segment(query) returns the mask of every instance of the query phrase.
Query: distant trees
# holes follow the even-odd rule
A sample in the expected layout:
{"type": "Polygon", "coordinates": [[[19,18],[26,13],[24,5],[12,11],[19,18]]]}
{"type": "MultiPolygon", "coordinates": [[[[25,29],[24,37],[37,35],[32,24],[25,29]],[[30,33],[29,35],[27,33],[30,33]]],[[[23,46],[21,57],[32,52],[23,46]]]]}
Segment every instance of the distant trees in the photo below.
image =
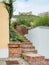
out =
{"type": "Polygon", "coordinates": [[[45,16],[41,17],[38,18],[37,20],[36,18],[33,24],[33,27],[42,26],[49,26],[49,16],[45,16]]]}

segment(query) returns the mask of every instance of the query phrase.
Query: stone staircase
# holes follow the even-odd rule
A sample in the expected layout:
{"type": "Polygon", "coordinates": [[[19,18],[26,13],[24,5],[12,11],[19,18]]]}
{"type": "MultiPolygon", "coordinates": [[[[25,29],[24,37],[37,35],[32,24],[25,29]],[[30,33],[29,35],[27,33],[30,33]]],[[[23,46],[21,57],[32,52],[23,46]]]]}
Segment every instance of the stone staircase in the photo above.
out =
{"type": "Polygon", "coordinates": [[[26,39],[26,40],[23,41],[25,42],[22,42],[22,53],[37,53],[37,51],[30,41],[26,39]]]}
{"type": "Polygon", "coordinates": [[[23,43],[22,41],[22,55],[27,62],[31,64],[29,65],[49,65],[49,59],[45,59],[45,57],[38,54],[37,51],[31,42],[27,39],[26,40],[25,39],[23,43]]]}
{"type": "MultiPolygon", "coordinates": [[[[10,54],[12,54],[12,57],[10,56],[9,59],[6,60],[6,64],[5,65],[49,65],[49,59],[45,59],[45,57],[39,54],[38,54],[37,50],[35,49],[35,46],[33,46],[33,44],[28,39],[25,38],[25,40],[21,44],[17,44],[17,45],[16,44],[14,45],[12,44],[12,48],[11,45],[9,46],[10,48],[9,50],[10,50],[9,52],[10,52],[10,54]],[[13,52],[15,55],[13,56],[13,52]],[[15,50],[13,48],[15,47],[15,50]],[[15,62],[18,61],[18,63],[15,62]],[[20,52],[22,53],[20,54],[20,52]],[[18,56],[21,55],[21,56],[18,56]],[[21,47],[19,48],[19,47],[21,47]],[[11,59],[11,58],[13,58],[11,59]],[[19,59],[19,58],[21,58],[19,59]],[[19,45],[20,45],[20,46],[19,45]],[[21,48],[21,49],[20,48],[21,48]],[[13,50],[14,50],[14,51],[13,50]],[[21,50],[21,51],[20,51],[21,50]],[[11,58],[10,58],[11,57],[11,58]]],[[[0,64],[3,65],[3,64],[0,64]]],[[[3,63],[4,63],[4,62],[3,63]]]]}
{"type": "Polygon", "coordinates": [[[45,59],[45,57],[39,54],[38,54],[37,50],[35,49],[35,46],[33,46],[33,44],[28,39],[25,38],[25,40],[21,43],[20,44],[12,44],[12,46],[11,45],[9,47],[10,49],[9,49],[10,51],[9,51],[10,53],[9,53],[10,56],[9,59],[8,58],[6,63],[7,63],[7,65],[12,65],[13,64],[13,65],[17,65],[16,62],[17,60],[15,61],[15,58],[17,58],[17,59],[21,58],[20,60],[18,60],[18,62],[19,64],[18,65],[49,65],[49,59],[45,59]],[[12,57],[11,57],[11,54],[12,54],[12,57]],[[10,57],[12,58],[11,60],[10,57]],[[23,61],[23,60],[25,60],[23,61]],[[20,45],[20,46],[19,45],[20,45]],[[14,49],[15,48],[15,49],[14,49]],[[13,58],[12,57],[13,57],[13,58]],[[21,61],[22,60],[22,61],[21,61]],[[8,62],[8,63],[7,62],[8,62]]]}
{"type": "MultiPolygon", "coordinates": [[[[21,46],[22,50],[22,55],[26,61],[29,61],[27,62],[31,64],[29,65],[49,65],[49,59],[45,59],[45,57],[38,54],[38,52],[33,45],[28,39],[25,39],[23,43],[22,41],[22,48],[21,46]]],[[[28,34],[28,30],[25,30],[24,27],[22,31],[21,27],[17,26],[16,27],[15,29],[19,31],[18,32],[22,35],[28,34]]],[[[26,37],[25,36],[25,38],[26,38],[26,37]]]]}
{"type": "Polygon", "coordinates": [[[28,62],[21,58],[13,57],[14,58],[11,57],[9,58],[4,58],[0,59],[0,65],[30,65],[28,62]]]}

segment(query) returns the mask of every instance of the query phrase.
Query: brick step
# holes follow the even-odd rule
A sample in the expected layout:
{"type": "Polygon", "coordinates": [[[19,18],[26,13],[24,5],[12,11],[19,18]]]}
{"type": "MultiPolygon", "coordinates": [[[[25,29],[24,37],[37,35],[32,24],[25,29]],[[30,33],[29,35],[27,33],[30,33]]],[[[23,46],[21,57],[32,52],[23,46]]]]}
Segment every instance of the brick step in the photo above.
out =
{"type": "Polygon", "coordinates": [[[24,53],[23,56],[26,61],[29,61],[27,62],[31,64],[29,65],[46,65],[45,61],[45,57],[38,54],[28,53],[24,53]]]}
{"type": "Polygon", "coordinates": [[[35,47],[33,46],[22,46],[23,49],[27,49],[32,48],[30,49],[35,49],[35,47]]]}
{"type": "Polygon", "coordinates": [[[23,44],[22,47],[35,47],[31,45],[29,45],[31,44],[27,45],[23,44]]]}
{"type": "Polygon", "coordinates": [[[31,48],[25,48],[24,50],[24,48],[21,50],[26,51],[35,51],[35,49],[31,48]]]}
{"type": "Polygon", "coordinates": [[[49,65],[49,59],[45,59],[46,64],[49,65]]]}
{"type": "Polygon", "coordinates": [[[6,65],[20,65],[18,61],[16,60],[18,59],[11,58],[7,58],[6,61],[6,65]]]}
{"type": "Polygon", "coordinates": [[[32,44],[32,43],[28,41],[26,42],[21,42],[24,44],[32,44]]]}
{"type": "Polygon", "coordinates": [[[30,52],[24,52],[23,54],[22,52],[22,56],[24,54],[31,54],[29,53],[33,54],[37,54],[37,51],[36,53],[30,52]]]}
{"type": "Polygon", "coordinates": [[[27,39],[25,35],[24,37],[26,39],[27,39]]]}
{"type": "Polygon", "coordinates": [[[25,42],[30,42],[30,41],[26,39],[26,40],[23,41],[25,42]]]}
{"type": "Polygon", "coordinates": [[[9,56],[13,58],[14,57],[21,57],[21,54],[17,53],[10,53],[9,56]]]}
{"type": "Polygon", "coordinates": [[[22,50],[22,53],[37,53],[37,50],[22,50]]]}
{"type": "Polygon", "coordinates": [[[22,45],[33,45],[30,43],[22,43],[22,45]]]}
{"type": "Polygon", "coordinates": [[[37,61],[29,64],[34,65],[49,65],[49,64],[45,62],[45,60],[41,61],[37,61]]]}

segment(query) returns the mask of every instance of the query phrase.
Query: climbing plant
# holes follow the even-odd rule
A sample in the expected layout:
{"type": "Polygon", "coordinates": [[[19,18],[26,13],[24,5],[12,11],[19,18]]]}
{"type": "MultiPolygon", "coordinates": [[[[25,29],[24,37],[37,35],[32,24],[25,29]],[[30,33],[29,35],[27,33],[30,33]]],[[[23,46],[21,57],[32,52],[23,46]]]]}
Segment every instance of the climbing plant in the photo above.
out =
{"type": "Polygon", "coordinates": [[[15,0],[9,0],[9,3],[6,3],[6,0],[4,2],[6,6],[6,8],[9,14],[9,22],[10,24],[13,13],[13,2],[17,1],[15,0]]]}

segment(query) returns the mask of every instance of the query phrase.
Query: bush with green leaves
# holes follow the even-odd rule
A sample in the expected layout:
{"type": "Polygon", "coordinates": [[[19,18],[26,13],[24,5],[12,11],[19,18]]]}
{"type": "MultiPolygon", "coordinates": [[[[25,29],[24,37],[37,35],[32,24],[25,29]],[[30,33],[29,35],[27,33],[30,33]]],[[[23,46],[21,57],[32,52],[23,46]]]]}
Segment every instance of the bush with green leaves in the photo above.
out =
{"type": "Polygon", "coordinates": [[[10,27],[10,33],[9,31],[10,37],[10,41],[18,41],[22,42],[26,39],[21,35],[12,27],[10,27]]]}
{"type": "Polygon", "coordinates": [[[16,21],[14,22],[12,22],[11,25],[13,27],[18,24],[17,23],[16,21]]]}
{"type": "Polygon", "coordinates": [[[31,24],[31,22],[24,19],[19,18],[18,20],[12,23],[13,28],[15,25],[18,25],[27,29],[32,26],[31,25],[30,22],[31,24]]]}
{"type": "Polygon", "coordinates": [[[10,27],[10,33],[9,31],[10,37],[10,41],[16,41],[17,40],[17,36],[16,33],[12,27],[10,27]]]}
{"type": "Polygon", "coordinates": [[[33,24],[33,27],[42,26],[49,26],[49,16],[43,16],[45,17],[41,17],[35,20],[33,24]]]}

